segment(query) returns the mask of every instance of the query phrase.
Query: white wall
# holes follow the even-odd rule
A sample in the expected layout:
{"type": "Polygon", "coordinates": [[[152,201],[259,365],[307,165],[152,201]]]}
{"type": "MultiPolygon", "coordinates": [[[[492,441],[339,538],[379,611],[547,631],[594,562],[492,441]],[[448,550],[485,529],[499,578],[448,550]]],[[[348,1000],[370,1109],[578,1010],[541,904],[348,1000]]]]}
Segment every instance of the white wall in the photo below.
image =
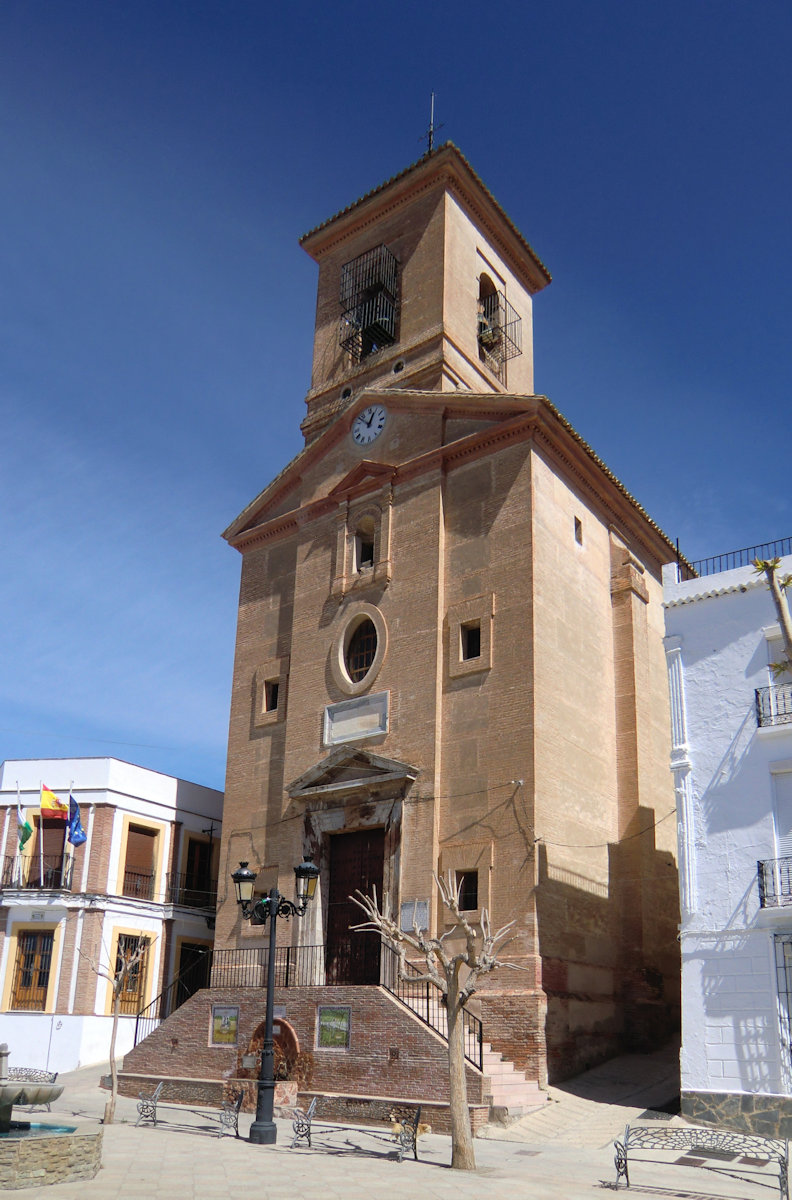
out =
{"type": "MultiPolygon", "coordinates": [[[[792,909],[760,909],[756,861],[775,858],[772,769],[792,768],[792,725],[757,729],[754,689],[768,686],[773,679],[768,663],[779,656],[778,643],[770,638],[776,618],[768,589],[749,567],[682,583],[665,584],[667,647],[670,668],[675,653],[681,660],[681,694],[675,695],[674,669],[671,673],[675,736],[674,763],[680,822],[680,860],[683,919],[681,930],[683,1039],[682,1090],[733,1092],[786,1092],[790,1090],[789,1056],[781,1044],[773,934],[792,933],[792,909]]],[[[792,570],[792,558],[782,563],[782,571],[792,570]]]]}
{"type": "MultiPolygon", "coordinates": [[[[109,1049],[112,1030],[112,1018],[17,1012],[0,1014],[0,1031],[2,1040],[8,1043],[10,1050],[9,1067],[28,1067],[53,1071],[65,1072],[88,1066],[103,1066],[109,1063],[109,1049]]],[[[116,1056],[118,1060],[132,1048],[134,1040],[135,1017],[120,1017],[116,1043],[116,1056]]]]}

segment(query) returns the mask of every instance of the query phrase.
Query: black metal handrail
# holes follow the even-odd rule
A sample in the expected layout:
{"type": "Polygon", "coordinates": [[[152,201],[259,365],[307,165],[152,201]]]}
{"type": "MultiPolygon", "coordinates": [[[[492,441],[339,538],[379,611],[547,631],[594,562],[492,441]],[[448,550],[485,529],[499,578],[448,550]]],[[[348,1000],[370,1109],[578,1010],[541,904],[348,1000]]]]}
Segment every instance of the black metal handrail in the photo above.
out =
{"type": "Polygon", "coordinates": [[[179,873],[168,873],[167,878],[167,902],[193,908],[215,908],[217,899],[217,879],[198,879],[193,874],[179,873]]]}
{"type": "Polygon", "coordinates": [[[755,697],[757,720],[759,727],[769,727],[792,722],[792,682],[763,688],[756,689],[755,697]]]}
{"type": "Polygon", "coordinates": [[[694,561],[690,565],[699,577],[750,565],[757,559],[769,560],[792,554],[792,536],[770,542],[747,547],[694,561]]]}
{"type": "Polygon", "coordinates": [[[792,856],[777,859],[757,861],[757,870],[759,898],[761,908],[780,907],[792,904],[792,856]]]}
{"type": "Polygon", "coordinates": [[[71,891],[73,860],[68,854],[38,856],[8,855],[4,857],[0,882],[1,888],[9,888],[71,891]]]}
{"type": "MultiPolygon", "coordinates": [[[[236,949],[214,951],[210,984],[211,988],[233,988],[266,987],[269,951],[267,946],[236,949]]],[[[282,987],[314,986],[323,983],[325,947],[321,945],[298,946],[277,946],[275,961],[275,986],[282,987]]]]}
{"type": "MultiPolygon", "coordinates": [[[[408,978],[402,978],[398,953],[387,943],[383,942],[381,983],[385,988],[408,1008],[423,1022],[447,1041],[448,1035],[447,1011],[442,995],[432,982],[420,979],[421,971],[407,961],[403,968],[408,978]]],[[[483,1068],[483,1025],[478,1017],[463,1009],[465,1058],[481,1071],[483,1068]]]]}
{"type": "Polygon", "coordinates": [[[136,1014],[134,1045],[136,1045],[151,1033],[203,984],[204,979],[209,977],[214,951],[208,947],[200,957],[194,960],[153,1000],[136,1014]]]}

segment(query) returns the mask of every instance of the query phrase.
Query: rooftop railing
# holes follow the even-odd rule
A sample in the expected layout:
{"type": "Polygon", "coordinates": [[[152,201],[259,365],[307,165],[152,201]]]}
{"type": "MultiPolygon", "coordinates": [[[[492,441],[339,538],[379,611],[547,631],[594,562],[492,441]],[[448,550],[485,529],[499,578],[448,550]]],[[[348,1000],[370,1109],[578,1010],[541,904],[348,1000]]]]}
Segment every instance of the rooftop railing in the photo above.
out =
{"type": "Polygon", "coordinates": [[[751,565],[757,559],[770,560],[792,554],[792,536],[774,541],[747,547],[691,562],[691,566],[698,576],[705,576],[751,565]]]}

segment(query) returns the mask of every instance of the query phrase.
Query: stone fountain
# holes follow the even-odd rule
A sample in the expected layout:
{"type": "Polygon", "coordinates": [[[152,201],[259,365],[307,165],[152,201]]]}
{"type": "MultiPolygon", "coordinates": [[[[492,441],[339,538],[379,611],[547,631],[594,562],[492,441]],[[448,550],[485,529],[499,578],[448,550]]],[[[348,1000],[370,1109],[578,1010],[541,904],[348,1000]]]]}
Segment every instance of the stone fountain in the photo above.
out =
{"type": "Polygon", "coordinates": [[[88,1125],[55,1125],[12,1120],[13,1105],[48,1104],[62,1095],[64,1087],[51,1081],[39,1081],[32,1071],[15,1079],[8,1068],[9,1048],[3,1042],[0,1046],[0,1189],[16,1189],[93,1178],[101,1166],[102,1128],[88,1125]]]}
{"type": "Polygon", "coordinates": [[[3,1042],[0,1046],[0,1134],[8,1133],[18,1126],[25,1126],[30,1124],[12,1122],[12,1107],[19,1104],[40,1105],[48,1104],[62,1094],[63,1086],[48,1082],[43,1082],[22,1078],[10,1078],[8,1069],[9,1047],[3,1042]]]}

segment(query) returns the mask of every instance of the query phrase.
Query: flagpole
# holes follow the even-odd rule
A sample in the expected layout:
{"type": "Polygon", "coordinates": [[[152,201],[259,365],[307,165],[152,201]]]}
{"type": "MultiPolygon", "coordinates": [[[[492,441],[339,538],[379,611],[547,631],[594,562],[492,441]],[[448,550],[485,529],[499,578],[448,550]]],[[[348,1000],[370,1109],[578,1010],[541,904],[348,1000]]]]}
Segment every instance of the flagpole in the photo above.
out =
{"type": "MultiPolygon", "coordinates": [[[[17,832],[17,844],[16,867],[15,874],[17,878],[17,882],[20,888],[23,886],[22,881],[22,847],[19,841],[20,831],[18,827],[17,832]]],[[[19,814],[21,809],[20,796],[20,789],[18,780],[16,781],[17,797],[17,824],[19,820],[19,814]]]]}
{"type": "MultiPolygon", "coordinates": [[[[62,853],[61,882],[61,888],[63,889],[65,885],[67,858],[67,840],[69,829],[69,813],[67,815],[64,826],[64,835],[62,853]]],[[[69,790],[70,801],[73,787],[73,780],[71,780],[69,790]]]]}
{"type": "Polygon", "coordinates": [[[42,890],[44,886],[43,829],[43,810],[42,806],[43,794],[43,783],[40,779],[40,795],[39,818],[39,826],[38,830],[39,836],[39,849],[40,875],[39,886],[42,890]]]}

